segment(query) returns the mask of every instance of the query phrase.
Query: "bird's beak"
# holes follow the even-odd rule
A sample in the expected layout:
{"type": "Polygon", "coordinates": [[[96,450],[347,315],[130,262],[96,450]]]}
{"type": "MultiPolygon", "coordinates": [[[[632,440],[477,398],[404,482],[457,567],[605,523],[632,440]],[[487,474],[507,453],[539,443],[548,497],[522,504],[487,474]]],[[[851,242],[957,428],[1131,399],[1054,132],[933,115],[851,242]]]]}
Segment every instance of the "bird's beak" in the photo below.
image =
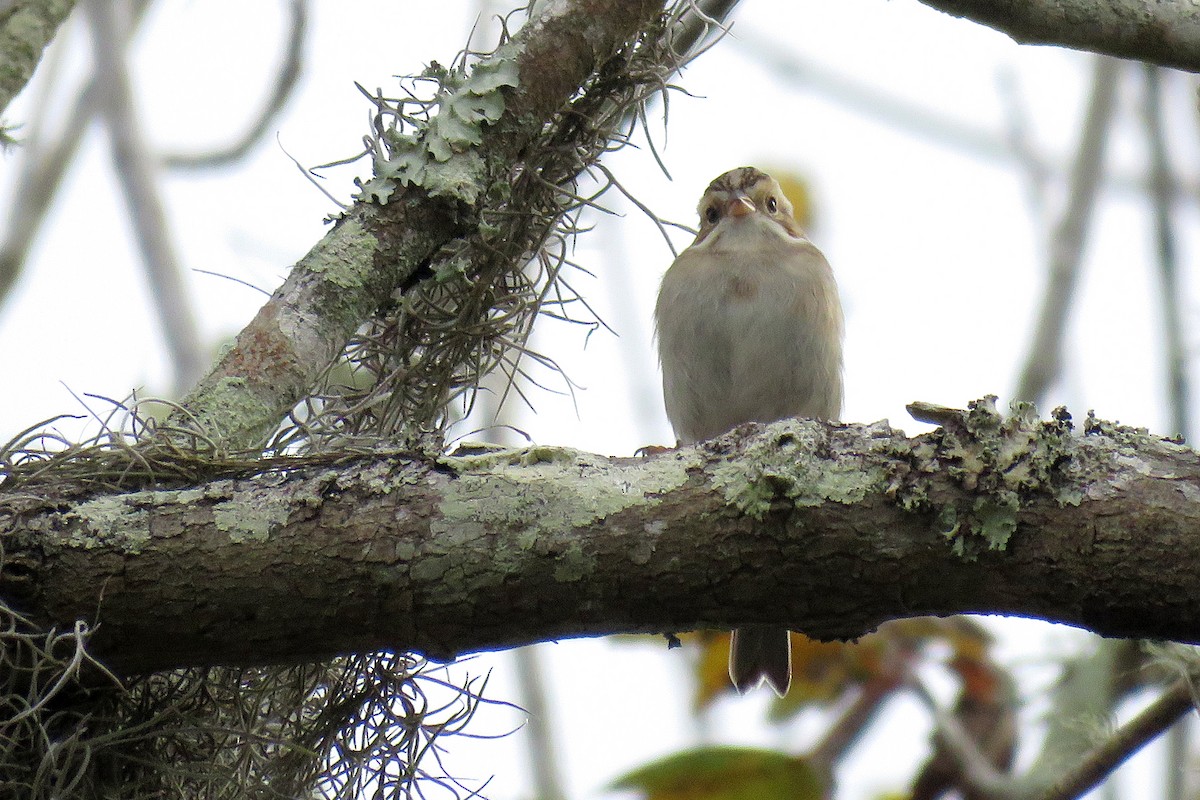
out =
{"type": "Polygon", "coordinates": [[[737,217],[742,217],[754,213],[755,207],[749,197],[742,195],[729,202],[727,212],[728,216],[737,217]]]}

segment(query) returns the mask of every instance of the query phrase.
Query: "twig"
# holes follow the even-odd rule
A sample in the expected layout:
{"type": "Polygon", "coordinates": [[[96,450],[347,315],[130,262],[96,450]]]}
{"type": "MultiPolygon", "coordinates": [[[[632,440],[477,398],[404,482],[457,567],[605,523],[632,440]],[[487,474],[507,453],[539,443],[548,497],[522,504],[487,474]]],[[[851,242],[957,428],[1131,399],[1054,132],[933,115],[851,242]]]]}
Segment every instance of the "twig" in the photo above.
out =
{"type": "Polygon", "coordinates": [[[1040,800],[1074,800],[1095,787],[1132,755],[1194,708],[1194,702],[1191,685],[1185,678],[1172,685],[1142,713],[1120,728],[1085,756],[1077,767],[1044,794],[1040,800]]]}
{"type": "Polygon", "coordinates": [[[702,45],[712,37],[715,31],[718,39],[728,30],[727,19],[739,0],[698,0],[695,4],[682,15],[681,24],[671,43],[677,54],[685,59],[699,54],[698,44],[702,45]]]}
{"type": "Polygon", "coordinates": [[[1195,4],[1191,2],[1173,3],[1169,2],[1147,3],[1142,0],[1107,0],[1099,3],[1088,0],[921,0],[925,4],[957,17],[964,17],[1002,32],[1022,44],[1050,44],[1096,52],[1107,56],[1133,59],[1200,73],[1200,22],[1197,18],[1195,4]]]}
{"type": "Polygon", "coordinates": [[[190,154],[184,153],[166,154],[160,162],[169,169],[203,169],[219,167],[239,160],[265,136],[272,122],[278,115],[297,86],[303,67],[303,47],[307,30],[310,7],[309,0],[291,0],[289,7],[288,33],[283,62],[275,77],[268,99],[245,133],[229,146],[205,153],[190,154]]]}
{"type": "Polygon", "coordinates": [[[998,96],[1005,109],[1005,138],[1009,152],[1025,179],[1030,215],[1036,225],[1039,238],[1044,234],[1042,222],[1045,218],[1046,194],[1051,173],[1046,162],[1037,155],[1032,140],[1030,120],[1027,105],[1022,97],[1016,74],[1011,70],[1003,70],[998,77],[997,84],[998,96]]]}
{"type": "Polygon", "coordinates": [[[939,705],[926,686],[914,677],[909,683],[916,695],[926,703],[934,717],[938,736],[961,769],[961,779],[965,788],[969,788],[993,800],[1014,797],[1018,792],[1018,785],[1016,781],[1000,772],[981,751],[977,744],[952,714],[939,705]]]}
{"type": "Polygon", "coordinates": [[[818,772],[832,774],[842,759],[868,729],[871,721],[897,686],[890,680],[875,680],[866,684],[851,704],[828,729],[818,744],[808,755],[808,761],[818,772]]]}
{"type": "Polygon", "coordinates": [[[1075,163],[1071,172],[1069,194],[1065,211],[1052,235],[1049,247],[1050,259],[1048,281],[1038,322],[1016,392],[1017,399],[1040,402],[1059,375],[1063,354],[1063,338],[1068,310],[1077,284],[1084,247],[1100,183],[1106,142],[1115,105],[1116,87],[1121,63],[1111,57],[1097,56],[1094,63],[1091,97],[1082,129],[1075,163]]]}
{"type": "Polygon", "coordinates": [[[148,147],[137,120],[130,77],[124,55],[125,36],[114,5],[106,0],[90,0],[85,5],[91,26],[97,75],[105,75],[103,103],[115,172],[129,208],[159,321],[163,329],[174,373],[172,390],[179,395],[201,376],[208,363],[191,309],[184,276],[169,237],[169,229],[148,147]]]}

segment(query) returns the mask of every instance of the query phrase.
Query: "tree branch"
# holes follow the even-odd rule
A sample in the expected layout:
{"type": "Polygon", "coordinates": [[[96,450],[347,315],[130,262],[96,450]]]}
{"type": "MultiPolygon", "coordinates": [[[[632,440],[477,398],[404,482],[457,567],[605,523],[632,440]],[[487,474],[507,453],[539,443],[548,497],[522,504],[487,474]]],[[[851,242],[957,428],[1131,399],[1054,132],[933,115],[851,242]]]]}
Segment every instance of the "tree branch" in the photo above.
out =
{"type": "MultiPolygon", "coordinates": [[[[190,427],[233,451],[262,446],[289,409],[304,396],[319,374],[340,353],[354,330],[424,267],[442,247],[480,226],[480,216],[458,198],[433,196],[424,187],[399,185],[385,206],[363,200],[348,209],[331,230],[296,266],[214,369],[183,402],[187,411],[172,422],[190,427]]],[[[485,129],[481,143],[472,151],[483,175],[507,182],[518,154],[597,70],[662,11],[663,0],[562,0],[546,4],[545,11],[514,35],[511,48],[490,58],[495,63],[515,59],[519,85],[505,91],[503,116],[485,129]]]]}
{"type": "Polygon", "coordinates": [[[1143,0],[1000,0],[922,0],[925,4],[957,17],[963,17],[1003,32],[1019,43],[1056,45],[1142,61],[1200,73],[1200,17],[1193,2],[1166,2],[1148,3],[1143,0]]]}
{"type": "Polygon", "coordinates": [[[11,101],[25,86],[31,78],[44,50],[74,6],[74,0],[16,0],[0,5],[0,114],[6,109],[11,101]]]}
{"type": "Polygon", "coordinates": [[[44,626],[95,621],[94,652],[124,673],[183,665],[287,662],[394,646],[440,657],[565,637],[778,623],[820,638],[855,638],[890,618],[968,612],[1016,614],[1079,625],[1107,635],[1200,641],[1200,599],[1192,567],[1200,558],[1200,456],[1183,446],[1089,418],[1082,435],[1069,430],[1065,415],[1041,423],[1022,413],[1002,420],[986,401],[965,412],[943,411],[946,427],[910,440],[887,426],[789,420],[769,426],[748,425],[706,445],[644,459],[610,458],[546,447],[439,458],[394,454],[270,460],[245,477],[220,477],[189,488],[70,498],[62,486],[12,479],[0,496],[0,595],[44,626]]]}
{"type": "Polygon", "coordinates": [[[1042,796],[1042,800],[1072,800],[1083,796],[1098,785],[1131,756],[1194,708],[1193,688],[1189,680],[1181,679],[1169,687],[1148,707],[1085,755],[1077,767],[1066,775],[1042,796]]]}

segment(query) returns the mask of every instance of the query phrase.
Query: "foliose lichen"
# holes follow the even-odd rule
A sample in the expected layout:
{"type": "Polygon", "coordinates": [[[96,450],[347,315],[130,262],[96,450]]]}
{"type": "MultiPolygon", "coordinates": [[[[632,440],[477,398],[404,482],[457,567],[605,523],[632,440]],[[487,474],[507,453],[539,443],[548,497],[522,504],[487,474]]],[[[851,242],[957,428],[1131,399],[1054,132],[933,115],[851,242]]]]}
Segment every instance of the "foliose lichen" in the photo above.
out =
{"type": "Polygon", "coordinates": [[[968,559],[985,550],[1003,550],[1017,527],[1018,515],[1023,505],[1034,499],[1052,498],[1061,505],[1077,505],[1083,498],[1069,468],[1076,446],[1071,417],[1063,407],[1055,410],[1049,420],[1040,420],[1033,403],[1013,402],[1006,417],[996,409],[996,396],[990,395],[970,403],[966,411],[942,409],[939,416],[940,427],[911,448],[918,468],[895,497],[907,510],[933,511],[937,527],[951,544],[955,552],[968,559]],[[942,471],[974,499],[938,505],[930,496],[928,476],[942,471]]]}
{"type": "MultiPolygon", "coordinates": [[[[515,47],[508,42],[469,69],[462,63],[449,70],[434,62],[421,74],[423,79],[436,81],[440,89],[426,107],[428,118],[417,123],[410,134],[392,128],[383,132],[382,147],[374,156],[374,177],[362,184],[360,196],[369,201],[386,205],[398,185],[420,185],[432,196],[450,197],[474,206],[486,181],[486,164],[476,148],[482,143],[484,126],[499,121],[505,110],[504,88],[518,86],[519,76],[515,47]]],[[[413,117],[390,107],[388,112],[414,125],[413,117]]]]}

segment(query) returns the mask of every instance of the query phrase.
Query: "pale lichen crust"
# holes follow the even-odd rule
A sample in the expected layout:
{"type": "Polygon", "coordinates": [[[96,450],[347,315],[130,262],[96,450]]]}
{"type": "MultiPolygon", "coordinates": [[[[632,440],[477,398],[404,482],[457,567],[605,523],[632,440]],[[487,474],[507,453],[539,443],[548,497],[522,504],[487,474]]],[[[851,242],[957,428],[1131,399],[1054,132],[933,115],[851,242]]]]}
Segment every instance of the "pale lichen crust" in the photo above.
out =
{"type": "Polygon", "coordinates": [[[340,222],[335,235],[322,237],[304,258],[304,265],[309,271],[320,274],[335,286],[345,289],[354,289],[362,285],[364,271],[372,267],[374,255],[378,248],[378,243],[360,222],[347,216],[340,222]]]}
{"type": "MultiPolygon", "coordinates": [[[[880,461],[869,454],[842,453],[838,458],[824,459],[813,457],[837,447],[838,427],[831,431],[823,423],[794,417],[773,423],[759,436],[745,441],[733,457],[714,460],[706,468],[715,486],[722,490],[728,502],[752,517],[762,519],[775,503],[785,501],[795,506],[817,506],[828,502],[853,503],[860,501],[871,491],[878,489],[886,476],[880,461]]],[[[853,427],[854,435],[889,441],[894,433],[885,421],[869,425],[853,427]]]]}
{"type": "MultiPolygon", "coordinates": [[[[700,464],[696,454],[683,451],[670,458],[645,459],[631,465],[615,466],[606,458],[571,449],[539,445],[514,449],[472,444],[439,461],[456,476],[446,487],[431,529],[440,548],[450,550],[479,544],[489,535],[501,531],[515,532],[519,546],[518,560],[531,556],[555,559],[554,579],[565,582],[580,580],[598,568],[584,541],[571,536],[573,530],[584,529],[609,516],[639,505],[657,505],[659,496],[688,483],[688,468],[700,464]],[[563,466],[570,466],[573,480],[562,481],[563,466]]],[[[642,549],[630,555],[634,560],[649,557],[642,549]]]]}

